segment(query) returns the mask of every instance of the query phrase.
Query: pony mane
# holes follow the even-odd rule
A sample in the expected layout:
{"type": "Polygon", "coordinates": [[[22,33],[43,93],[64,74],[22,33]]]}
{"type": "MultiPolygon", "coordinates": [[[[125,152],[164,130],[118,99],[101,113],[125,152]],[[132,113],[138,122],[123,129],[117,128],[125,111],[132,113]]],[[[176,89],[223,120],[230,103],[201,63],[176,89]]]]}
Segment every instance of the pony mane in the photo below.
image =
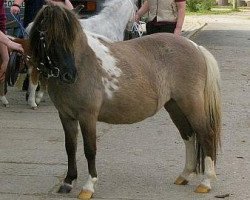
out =
{"type": "Polygon", "coordinates": [[[67,51],[74,52],[74,44],[78,34],[83,32],[77,17],[73,12],[61,6],[51,5],[46,5],[39,11],[34,21],[34,23],[30,31],[30,43],[31,51],[34,55],[34,57],[39,57],[40,50],[36,48],[40,42],[40,33],[44,33],[45,37],[44,37],[46,45],[46,50],[56,51],[55,44],[59,44],[67,51]]]}

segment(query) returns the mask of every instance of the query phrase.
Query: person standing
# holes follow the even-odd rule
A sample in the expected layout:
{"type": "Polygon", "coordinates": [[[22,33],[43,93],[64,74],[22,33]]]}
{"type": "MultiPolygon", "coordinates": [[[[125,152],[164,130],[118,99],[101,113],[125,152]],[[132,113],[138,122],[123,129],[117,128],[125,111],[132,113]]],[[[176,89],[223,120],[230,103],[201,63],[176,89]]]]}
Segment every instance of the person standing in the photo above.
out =
{"type": "MultiPolygon", "coordinates": [[[[7,46],[3,43],[5,41],[3,40],[2,40],[3,42],[0,43],[0,53],[1,59],[0,74],[0,83],[3,83],[5,79],[5,71],[6,71],[9,59],[9,55],[7,46]]],[[[6,16],[5,12],[4,1],[0,1],[0,24],[1,38],[5,39],[4,38],[4,34],[6,33],[6,16]]]]}
{"type": "Polygon", "coordinates": [[[146,0],[138,11],[136,12],[135,17],[135,21],[139,21],[139,20],[142,16],[148,12],[149,12],[149,16],[147,24],[146,23],[147,34],[151,34],[161,32],[166,32],[173,33],[176,35],[181,35],[181,30],[184,22],[186,5],[186,0],[146,0]]]}
{"type": "MultiPolygon", "coordinates": [[[[10,10],[12,14],[18,14],[20,11],[21,5],[24,1],[25,3],[24,14],[24,18],[23,25],[25,28],[27,27],[29,23],[33,21],[35,17],[38,12],[42,7],[42,6],[46,4],[47,1],[45,0],[15,0],[11,7],[11,10],[10,10]]],[[[69,8],[69,9],[73,9],[73,7],[70,1],[68,0],[53,0],[56,2],[64,2],[65,6],[69,8]]]]}
{"type": "Polygon", "coordinates": [[[1,59],[0,70],[0,83],[3,83],[5,79],[5,72],[7,68],[9,59],[9,55],[8,48],[23,52],[23,49],[21,45],[16,43],[12,41],[5,35],[6,29],[6,16],[5,12],[4,1],[0,1],[0,55],[1,59]]]}
{"type": "Polygon", "coordinates": [[[5,75],[9,60],[9,55],[8,48],[19,51],[23,52],[23,49],[21,45],[16,43],[12,41],[5,35],[6,29],[6,17],[4,5],[4,0],[0,1],[0,102],[4,103],[3,104],[3,105],[8,106],[8,101],[5,96],[5,75]]]}

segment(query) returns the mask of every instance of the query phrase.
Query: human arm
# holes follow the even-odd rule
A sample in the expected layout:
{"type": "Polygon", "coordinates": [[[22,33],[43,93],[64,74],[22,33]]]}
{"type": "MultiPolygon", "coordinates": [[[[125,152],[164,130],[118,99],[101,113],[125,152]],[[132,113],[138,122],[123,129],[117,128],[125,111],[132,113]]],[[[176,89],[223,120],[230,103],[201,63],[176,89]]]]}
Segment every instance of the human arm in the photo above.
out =
{"type": "Polygon", "coordinates": [[[176,27],[174,33],[176,35],[181,35],[181,32],[184,21],[185,16],[186,2],[187,1],[179,1],[181,2],[176,2],[178,11],[177,18],[177,22],[176,27]]]}
{"type": "Polygon", "coordinates": [[[135,17],[135,21],[137,21],[138,22],[141,17],[147,12],[149,11],[149,6],[148,1],[145,1],[139,10],[136,12],[135,17]]]}
{"type": "Polygon", "coordinates": [[[73,9],[73,6],[69,0],[44,0],[49,4],[58,5],[59,6],[63,6],[68,9],[71,10],[73,9]]]}
{"type": "Polygon", "coordinates": [[[72,10],[74,8],[72,4],[69,0],[65,0],[65,6],[70,10],[72,10]]]}
{"type": "Polygon", "coordinates": [[[20,8],[21,4],[25,1],[23,0],[15,0],[12,5],[10,9],[10,12],[13,14],[18,14],[20,12],[20,8]]]}
{"type": "Polygon", "coordinates": [[[22,52],[24,51],[22,45],[19,44],[14,42],[7,37],[4,33],[0,31],[0,42],[7,46],[9,48],[13,50],[16,50],[22,52]]]}

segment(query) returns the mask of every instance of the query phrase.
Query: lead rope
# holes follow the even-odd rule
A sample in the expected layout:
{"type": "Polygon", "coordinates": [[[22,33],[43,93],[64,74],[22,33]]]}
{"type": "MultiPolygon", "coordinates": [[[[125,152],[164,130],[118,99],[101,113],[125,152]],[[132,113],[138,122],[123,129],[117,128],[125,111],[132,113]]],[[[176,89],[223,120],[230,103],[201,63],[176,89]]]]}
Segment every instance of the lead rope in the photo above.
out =
{"type": "Polygon", "coordinates": [[[138,22],[140,23],[135,22],[133,23],[132,30],[133,33],[137,33],[139,37],[142,37],[144,32],[143,29],[143,25],[145,25],[145,22],[141,21],[138,22]]]}
{"type": "Polygon", "coordinates": [[[11,14],[12,16],[18,24],[22,32],[23,37],[25,37],[25,34],[28,38],[29,36],[29,35],[26,30],[22,24],[21,19],[19,18],[21,18],[19,14],[18,14],[15,16],[12,12],[11,14]]]}
{"type": "MultiPolygon", "coordinates": [[[[144,32],[143,31],[143,25],[147,24],[146,23],[142,21],[138,21],[140,22],[138,23],[135,21],[134,20],[132,27],[132,33],[135,34],[136,34],[140,37],[142,37],[142,36],[144,32]]],[[[133,11],[133,18],[135,18],[135,12],[134,5],[131,0],[128,0],[130,3],[132,7],[133,11]]]]}

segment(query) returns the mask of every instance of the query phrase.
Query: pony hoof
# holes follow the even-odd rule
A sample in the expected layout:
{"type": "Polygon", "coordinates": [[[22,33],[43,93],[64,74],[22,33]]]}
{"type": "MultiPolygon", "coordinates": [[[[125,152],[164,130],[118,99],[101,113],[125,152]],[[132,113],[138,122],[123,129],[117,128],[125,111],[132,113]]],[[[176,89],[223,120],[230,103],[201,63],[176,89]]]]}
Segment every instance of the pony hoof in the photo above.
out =
{"type": "Polygon", "coordinates": [[[69,184],[65,183],[63,183],[60,187],[58,191],[58,193],[68,193],[72,190],[73,186],[69,184]]]}
{"type": "Polygon", "coordinates": [[[79,195],[78,198],[82,200],[87,200],[91,199],[91,198],[93,194],[93,192],[86,190],[82,190],[79,195]]]}
{"type": "Polygon", "coordinates": [[[200,184],[196,189],[195,192],[198,193],[208,193],[211,189],[208,187],[204,185],[200,184]]]}
{"type": "Polygon", "coordinates": [[[4,107],[8,108],[9,106],[9,104],[4,104],[3,103],[4,107]]]}
{"type": "Polygon", "coordinates": [[[31,107],[32,110],[37,110],[39,108],[36,106],[31,107]]]}
{"type": "Polygon", "coordinates": [[[187,180],[181,176],[180,176],[175,180],[174,184],[179,185],[187,185],[188,184],[188,180],[187,180]]]}

